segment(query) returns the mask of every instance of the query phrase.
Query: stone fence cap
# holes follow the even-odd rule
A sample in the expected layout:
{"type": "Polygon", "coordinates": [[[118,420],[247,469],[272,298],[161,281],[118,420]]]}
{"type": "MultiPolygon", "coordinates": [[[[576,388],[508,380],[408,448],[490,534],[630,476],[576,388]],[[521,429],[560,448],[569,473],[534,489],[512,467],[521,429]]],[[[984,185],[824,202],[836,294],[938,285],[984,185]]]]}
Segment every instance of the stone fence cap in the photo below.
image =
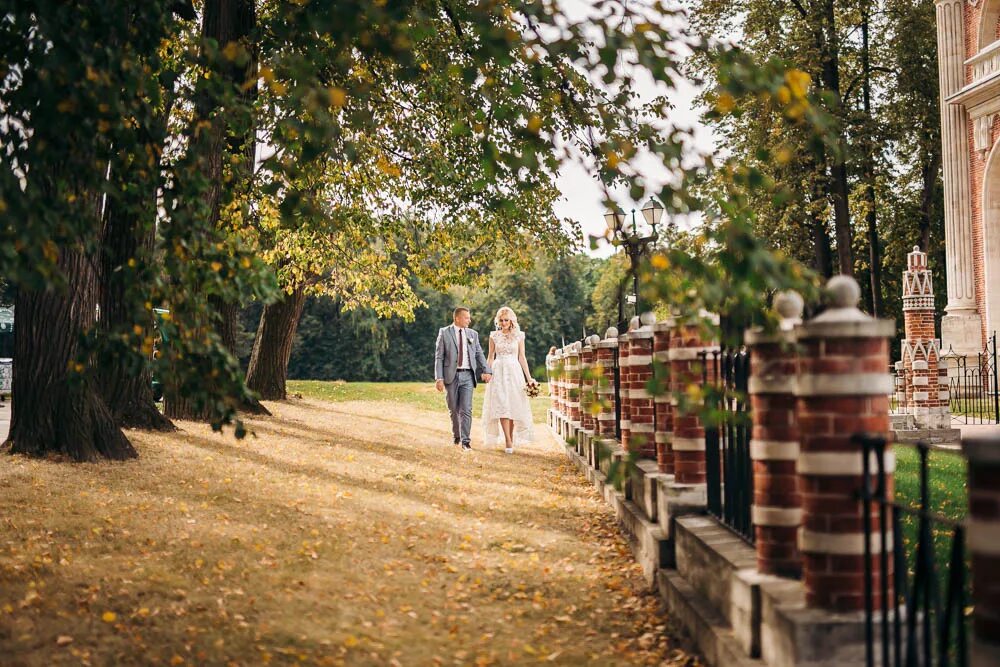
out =
{"type": "Polygon", "coordinates": [[[886,337],[895,335],[895,322],[891,320],[878,320],[863,312],[857,307],[861,294],[860,287],[854,278],[846,275],[838,275],[829,280],[825,290],[831,302],[828,309],[816,317],[802,325],[798,330],[799,339],[855,337],[859,338],[886,337]]]}
{"type": "Polygon", "coordinates": [[[606,331],[604,336],[605,340],[612,339],[617,339],[619,335],[619,330],[615,327],[609,327],[606,331]]]}
{"type": "Polygon", "coordinates": [[[747,345],[759,345],[773,343],[786,343],[790,344],[796,342],[796,332],[791,330],[781,330],[770,332],[766,332],[762,328],[757,327],[745,331],[744,336],[744,343],[747,345]]]}
{"type": "Polygon", "coordinates": [[[775,297],[774,304],[774,308],[781,318],[779,328],[784,331],[788,331],[801,322],[804,308],[804,301],[801,295],[794,291],[790,290],[786,290],[778,293],[775,297]]]}

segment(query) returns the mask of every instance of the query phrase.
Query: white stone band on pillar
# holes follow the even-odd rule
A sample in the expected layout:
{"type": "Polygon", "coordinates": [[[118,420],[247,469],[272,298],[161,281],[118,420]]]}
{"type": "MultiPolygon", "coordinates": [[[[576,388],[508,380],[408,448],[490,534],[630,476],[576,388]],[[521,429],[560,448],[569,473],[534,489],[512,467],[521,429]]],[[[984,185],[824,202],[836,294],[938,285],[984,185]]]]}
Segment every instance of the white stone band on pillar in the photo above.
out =
{"type": "Polygon", "coordinates": [[[987,556],[1000,556],[1000,522],[989,522],[981,520],[970,519],[966,530],[968,550],[972,553],[987,556]]]}
{"type": "Polygon", "coordinates": [[[796,461],[800,452],[800,446],[798,441],[779,441],[751,439],[749,446],[751,459],[765,461],[796,461]]]}
{"type": "Polygon", "coordinates": [[[674,436],[671,443],[673,451],[703,451],[705,448],[705,443],[704,438],[691,438],[674,436]]]}
{"type": "MultiPolygon", "coordinates": [[[[865,551],[864,533],[825,533],[812,531],[802,528],[798,537],[800,551],[804,553],[815,553],[841,555],[864,555],[865,551]]],[[[878,531],[873,531],[870,535],[871,554],[881,554],[881,539],[878,531]]],[[[891,548],[893,537],[892,531],[886,531],[886,543],[891,548]]]]}
{"type": "Polygon", "coordinates": [[[751,510],[751,520],[754,525],[777,527],[792,527],[801,525],[802,508],[776,507],[772,507],[752,505],[751,510]]]}
{"type": "MultiPolygon", "coordinates": [[[[797,460],[796,468],[798,474],[821,476],[863,475],[863,458],[861,452],[801,452],[797,460]]],[[[884,455],[884,466],[886,474],[895,472],[895,453],[888,450],[884,455]]],[[[874,475],[878,473],[876,452],[869,452],[869,474],[874,475]]]]}

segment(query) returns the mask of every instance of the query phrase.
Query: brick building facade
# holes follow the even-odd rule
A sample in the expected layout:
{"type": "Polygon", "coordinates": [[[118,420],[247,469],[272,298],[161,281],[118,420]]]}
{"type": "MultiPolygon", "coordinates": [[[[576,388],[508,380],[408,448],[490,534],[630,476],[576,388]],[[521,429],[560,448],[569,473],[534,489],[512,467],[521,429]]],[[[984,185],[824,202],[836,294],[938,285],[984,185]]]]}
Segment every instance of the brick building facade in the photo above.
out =
{"type": "Polygon", "coordinates": [[[963,355],[973,355],[983,349],[988,334],[1000,329],[1000,155],[1000,63],[1000,0],[936,0],[945,201],[945,222],[947,302],[941,328],[942,347],[963,355]]]}

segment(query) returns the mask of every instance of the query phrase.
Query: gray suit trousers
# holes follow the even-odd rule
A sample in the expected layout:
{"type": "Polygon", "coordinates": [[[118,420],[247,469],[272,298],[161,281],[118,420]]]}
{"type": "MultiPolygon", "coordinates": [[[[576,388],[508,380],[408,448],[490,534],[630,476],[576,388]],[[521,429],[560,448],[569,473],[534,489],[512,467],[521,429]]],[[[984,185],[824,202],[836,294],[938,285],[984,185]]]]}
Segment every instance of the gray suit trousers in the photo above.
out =
{"type": "Polygon", "coordinates": [[[458,371],[452,383],[445,385],[446,393],[446,400],[452,423],[453,437],[455,442],[470,443],[472,419],[472,405],[474,385],[472,372],[467,371],[458,371]]]}

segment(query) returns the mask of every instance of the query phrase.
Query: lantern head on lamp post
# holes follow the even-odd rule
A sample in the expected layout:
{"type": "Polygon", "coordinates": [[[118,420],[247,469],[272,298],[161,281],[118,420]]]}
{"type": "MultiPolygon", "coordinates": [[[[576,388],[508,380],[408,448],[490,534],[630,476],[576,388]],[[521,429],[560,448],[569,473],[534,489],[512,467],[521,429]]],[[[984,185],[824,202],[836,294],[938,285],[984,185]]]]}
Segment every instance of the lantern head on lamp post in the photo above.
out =
{"type": "Polygon", "coordinates": [[[631,234],[625,228],[625,213],[618,207],[604,214],[605,219],[613,245],[623,246],[630,260],[630,269],[632,274],[635,301],[634,306],[635,315],[639,315],[640,307],[638,288],[638,267],[643,254],[647,251],[648,247],[658,241],[659,237],[657,228],[663,216],[664,208],[655,198],[651,197],[641,210],[649,231],[646,235],[644,230],[640,230],[635,215],[635,208],[631,212],[631,234]]]}

